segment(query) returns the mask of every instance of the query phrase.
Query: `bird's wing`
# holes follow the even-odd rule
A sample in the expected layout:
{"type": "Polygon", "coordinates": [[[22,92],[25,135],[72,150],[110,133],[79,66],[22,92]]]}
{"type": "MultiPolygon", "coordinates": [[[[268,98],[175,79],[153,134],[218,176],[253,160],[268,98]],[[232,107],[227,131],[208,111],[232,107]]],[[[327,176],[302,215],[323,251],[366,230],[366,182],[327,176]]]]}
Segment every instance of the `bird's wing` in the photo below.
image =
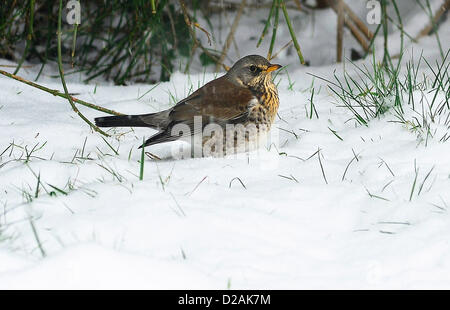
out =
{"type": "Polygon", "coordinates": [[[240,87],[228,81],[225,77],[221,77],[206,84],[188,97],[177,104],[170,113],[170,119],[175,123],[192,123],[195,116],[202,116],[203,121],[221,123],[226,123],[246,115],[248,110],[249,105],[254,96],[250,90],[244,87],[240,87]]]}
{"type": "Polygon", "coordinates": [[[189,135],[193,135],[197,133],[210,123],[214,123],[223,127],[228,123],[238,123],[244,121],[247,116],[249,106],[254,98],[253,93],[248,89],[244,87],[240,87],[230,82],[226,78],[221,77],[206,84],[186,98],[179,102],[171,109],[153,114],[143,116],[142,119],[148,123],[154,123],[157,115],[159,119],[165,119],[159,123],[164,129],[146,141],[144,146],[170,141],[176,140],[180,138],[180,134],[177,130],[173,131],[179,123],[189,127],[189,135]],[[196,117],[201,117],[201,126],[194,124],[196,117]],[[160,114],[165,117],[159,117],[160,114]]]}

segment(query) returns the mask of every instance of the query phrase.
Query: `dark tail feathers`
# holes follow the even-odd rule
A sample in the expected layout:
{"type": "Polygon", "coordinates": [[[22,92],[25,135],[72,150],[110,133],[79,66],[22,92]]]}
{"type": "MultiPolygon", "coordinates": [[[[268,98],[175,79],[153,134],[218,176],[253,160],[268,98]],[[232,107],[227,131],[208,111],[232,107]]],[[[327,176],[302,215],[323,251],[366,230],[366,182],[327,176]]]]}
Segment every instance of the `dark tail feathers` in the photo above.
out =
{"type": "Polygon", "coordinates": [[[171,136],[170,131],[170,116],[169,118],[170,109],[165,111],[155,113],[138,115],[131,115],[111,116],[95,118],[95,124],[99,127],[147,127],[155,129],[160,131],[154,135],[147,140],[141,147],[155,144],[164,142],[173,141],[180,138],[177,136],[171,136]]]}
{"type": "Polygon", "coordinates": [[[139,115],[122,115],[120,116],[111,116],[95,118],[95,124],[99,127],[153,127],[151,124],[145,123],[139,115]]]}

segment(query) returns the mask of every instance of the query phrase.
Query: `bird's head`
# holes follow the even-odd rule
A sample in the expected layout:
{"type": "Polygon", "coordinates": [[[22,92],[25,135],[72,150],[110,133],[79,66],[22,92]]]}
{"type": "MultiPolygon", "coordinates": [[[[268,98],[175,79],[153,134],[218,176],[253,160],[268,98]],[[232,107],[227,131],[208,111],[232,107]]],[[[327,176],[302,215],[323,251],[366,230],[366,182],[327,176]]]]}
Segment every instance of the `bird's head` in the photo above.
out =
{"type": "Polygon", "coordinates": [[[272,64],[265,58],[261,56],[257,55],[250,55],[242,58],[235,63],[232,68],[228,71],[227,75],[228,79],[235,83],[251,88],[268,83],[272,81],[271,72],[272,72],[282,67],[281,65],[276,64],[272,64]]]}

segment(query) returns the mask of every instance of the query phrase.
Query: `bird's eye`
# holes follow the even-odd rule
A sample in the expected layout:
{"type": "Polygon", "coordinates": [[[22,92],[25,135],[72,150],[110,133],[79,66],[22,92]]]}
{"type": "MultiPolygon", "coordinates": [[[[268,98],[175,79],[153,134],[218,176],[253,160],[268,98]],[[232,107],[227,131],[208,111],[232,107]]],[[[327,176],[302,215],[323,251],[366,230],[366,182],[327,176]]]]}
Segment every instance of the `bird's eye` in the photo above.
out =
{"type": "Polygon", "coordinates": [[[255,65],[251,65],[249,68],[251,72],[255,73],[256,71],[257,73],[257,69],[258,69],[255,65]]]}

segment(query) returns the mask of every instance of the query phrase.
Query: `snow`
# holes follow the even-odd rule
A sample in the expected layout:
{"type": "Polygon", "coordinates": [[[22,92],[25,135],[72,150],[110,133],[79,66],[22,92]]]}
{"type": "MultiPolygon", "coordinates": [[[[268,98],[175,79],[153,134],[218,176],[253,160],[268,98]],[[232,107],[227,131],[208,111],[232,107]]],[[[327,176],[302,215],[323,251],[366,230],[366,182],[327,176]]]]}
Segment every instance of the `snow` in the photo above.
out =
{"type": "MultiPolygon", "coordinates": [[[[291,89],[286,73],[279,74],[280,116],[272,130],[274,146],[246,154],[216,158],[173,159],[172,152],[179,144],[163,144],[150,147],[145,150],[162,157],[161,161],[145,160],[144,181],[139,181],[139,147],[143,136],[149,137],[154,131],[140,128],[122,128],[109,131],[114,136],[106,139],[119,154],[114,153],[107,144],[72,112],[68,102],[2,76],[0,80],[0,154],[14,141],[14,146],[0,156],[0,288],[5,289],[83,289],[147,288],[152,289],[330,289],[391,288],[395,289],[450,288],[450,218],[447,210],[450,203],[450,144],[431,137],[426,143],[423,136],[399,123],[391,112],[369,122],[367,127],[354,124],[350,111],[340,106],[322,82],[315,79],[314,103],[320,118],[306,116],[310,103],[312,78],[307,72],[330,79],[335,74],[342,76],[342,65],[298,67],[296,55],[283,54],[277,62],[289,65],[289,79],[296,82],[291,89]],[[28,152],[38,143],[37,151],[25,162],[25,145],[28,152]],[[34,199],[38,174],[41,182],[39,197],[34,199]],[[50,185],[66,191],[67,196],[53,189],[50,185]],[[36,236],[45,254],[43,259],[36,236]],[[417,170],[416,187],[411,194],[417,170]]],[[[175,73],[170,82],[161,84],[141,98],[153,85],[112,86],[106,83],[83,85],[76,75],[69,76],[69,90],[81,99],[125,113],[134,114],[162,110],[173,105],[172,94],[178,100],[216,76],[211,73],[185,74],[175,73]]],[[[431,64],[440,58],[435,37],[428,37],[408,47],[407,60],[413,47],[416,57],[422,50],[431,64]]],[[[47,74],[39,83],[53,89],[61,89],[60,82],[47,74]]],[[[440,34],[444,51],[449,49],[449,27],[443,26],[440,34]]],[[[39,68],[22,69],[20,75],[33,81],[39,68]]],[[[79,106],[80,110],[91,120],[103,113],[79,106]]],[[[442,136],[448,128],[438,122],[432,124],[442,136]]],[[[416,114],[405,104],[405,118],[412,119],[416,114]]],[[[419,72],[430,74],[423,62],[419,72]]],[[[315,55],[308,48],[305,42],[305,55],[315,55]]],[[[434,94],[425,92],[425,98],[431,100],[434,94]]],[[[335,53],[329,46],[325,53],[335,53]]],[[[5,60],[1,64],[13,64],[5,60]]]]}
{"type": "Polygon", "coordinates": [[[180,289],[197,289],[208,286],[213,285],[213,281],[193,268],[179,262],[168,262],[155,259],[122,253],[90,243],[72,247],[34,266],[15,273],[5,273],[0,288],[5,289],[33,289],[37,288],[46,289],[119,289],[125,287],[132,289],[157,289],[165,286],[169,286],[180,289]],[[170,274],[166,273],[171,270],[170,274]]]}

